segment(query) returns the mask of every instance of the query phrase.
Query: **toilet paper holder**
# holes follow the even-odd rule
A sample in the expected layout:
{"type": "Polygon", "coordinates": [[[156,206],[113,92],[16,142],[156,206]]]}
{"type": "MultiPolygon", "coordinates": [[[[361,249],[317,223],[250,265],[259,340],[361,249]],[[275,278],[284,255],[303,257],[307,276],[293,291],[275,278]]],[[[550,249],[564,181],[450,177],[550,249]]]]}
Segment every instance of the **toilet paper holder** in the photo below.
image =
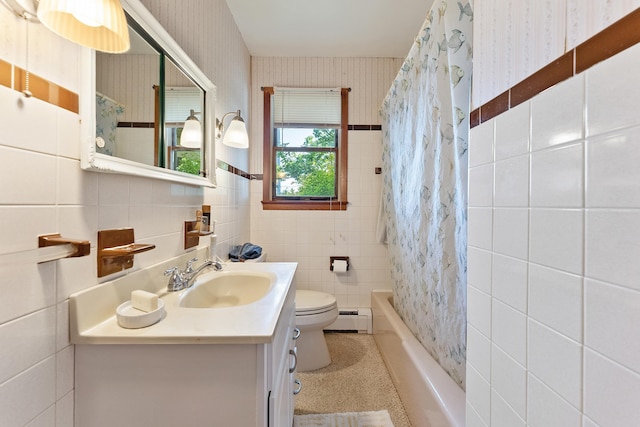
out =
{"type": "Polygon", "coordinates": [[[333,264],[335,260],[339,260],[346,261],[347,267],[346,265],[347,272],[349,269],[349,256],[331,256],[330,259],[330,270],[332,271],[334,270],[334,266],[333,264]]]}

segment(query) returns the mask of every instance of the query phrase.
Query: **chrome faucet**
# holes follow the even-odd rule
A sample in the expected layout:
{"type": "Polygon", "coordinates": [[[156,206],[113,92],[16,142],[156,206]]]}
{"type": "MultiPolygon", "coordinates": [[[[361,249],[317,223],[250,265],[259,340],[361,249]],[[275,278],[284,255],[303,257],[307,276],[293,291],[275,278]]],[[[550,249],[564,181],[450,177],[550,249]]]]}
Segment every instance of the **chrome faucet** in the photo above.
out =
{"type": "Polygon", "coordinates": [[[220,262],[211,260],[209,259],[204,261],[199,267],[194,270],[192,265],[198,258],[194,258],[189,260],[184,271],[180,271],[179,267],[174,267],[165,271],[165,276],[170,276],[170,277],[167,287],[167,292],[173,292],[188,288],[192,286],[195,279],[204,269],[211,267],[218,271],[222,270],[222,266],[220,262]]]}
{"type": "Polygon", "coordinates": [[[222,270],[222,266],[219,262],[208,259],[203,262],[197,269],[193,270],[192,266],[195,261],[197,261],[197,258],[188,261],[187,266],[184,272],[185,288],[188,288],[192,286],[195,279],[205,268],[212,267],[217,271],[222,270]]]}

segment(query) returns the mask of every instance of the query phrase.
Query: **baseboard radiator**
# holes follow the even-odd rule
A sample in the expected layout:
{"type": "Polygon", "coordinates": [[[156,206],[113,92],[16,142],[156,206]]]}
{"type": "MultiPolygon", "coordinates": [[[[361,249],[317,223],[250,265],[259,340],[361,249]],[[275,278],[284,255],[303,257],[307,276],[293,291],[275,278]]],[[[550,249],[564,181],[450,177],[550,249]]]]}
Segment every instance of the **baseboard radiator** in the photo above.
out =
{"type": "Polygon", "coordinates": [[[352,332],[372,334],[372,313],[370,308],[357,308],[353,309],[345,308],[341,308],[337,319],[330,325],[324,328],[325,331],[348,332],[352,332]]]}

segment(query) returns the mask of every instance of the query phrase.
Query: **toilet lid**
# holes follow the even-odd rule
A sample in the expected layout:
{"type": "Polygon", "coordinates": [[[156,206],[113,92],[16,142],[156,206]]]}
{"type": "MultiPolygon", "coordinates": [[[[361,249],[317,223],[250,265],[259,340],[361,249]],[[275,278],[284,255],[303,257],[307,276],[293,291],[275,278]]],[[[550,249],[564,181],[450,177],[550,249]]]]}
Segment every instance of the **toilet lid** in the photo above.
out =
{"type": "Polygon", "coordinates": [[[322,292],[307,290],[296,290],[296,313],[303,314],[308,314],[312,312],[316,312],[331,308],[336,305],[336,298],[332,295],[322,292]]]}

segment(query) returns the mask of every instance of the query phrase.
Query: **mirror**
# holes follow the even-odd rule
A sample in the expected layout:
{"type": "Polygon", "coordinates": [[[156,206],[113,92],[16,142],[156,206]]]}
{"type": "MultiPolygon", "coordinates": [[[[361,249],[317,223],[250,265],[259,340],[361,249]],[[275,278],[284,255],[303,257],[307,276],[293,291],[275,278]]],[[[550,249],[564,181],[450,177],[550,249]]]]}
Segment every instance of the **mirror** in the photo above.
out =
{"type": "Polygon", "coordinates": [[[87,49],[82,58],[91,77],[84,82],[82,90],[90,96],[82,98],[81,108],[83,140],[81,163],[83,169],[95,171],[130,174],[210,187],[215,187],[215,154],[212,139],[215,135],[213,107],[215,98],[215,87],[138,0],[123,0],[122,5],[127,15],[132,48],[124,54],[108,54],[87,49]],[[184,123],[192,110],[202,126],[203,142],[200,148],[184,147],[179,143],[184,123]]]}

